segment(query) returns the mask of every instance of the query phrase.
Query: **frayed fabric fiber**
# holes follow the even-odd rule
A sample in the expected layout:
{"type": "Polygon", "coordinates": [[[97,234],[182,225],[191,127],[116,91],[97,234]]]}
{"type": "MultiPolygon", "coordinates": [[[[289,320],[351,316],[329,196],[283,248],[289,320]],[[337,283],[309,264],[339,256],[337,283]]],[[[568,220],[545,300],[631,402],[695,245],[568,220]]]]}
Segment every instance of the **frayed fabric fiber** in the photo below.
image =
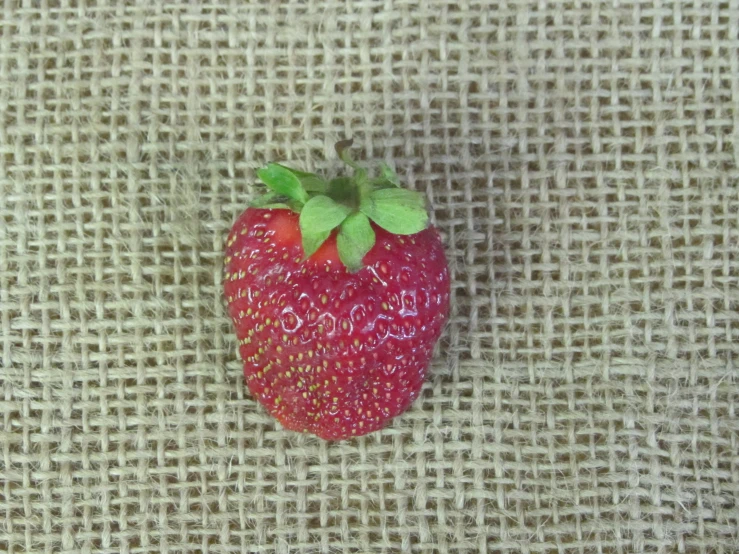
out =
{"type": "Polygon", "coordinates": [[[106,0],[29,2],[8,0],[0,12],[0,553],[511,553],[731,553],[739,551],[739,6],[735,1],[458,1],[110,2],[106,0]],[[222,292],[223,250],[230,227],[259,188],[256,171],[271,160],[332,176],[342,170],[333,143],[352,136],[355,158],[390,163],[407,187],[424,193],[445,243],[451,274],[451,313],[419,400],[381,432],[340,443],[283,430],[249,395],[222,292]]]}

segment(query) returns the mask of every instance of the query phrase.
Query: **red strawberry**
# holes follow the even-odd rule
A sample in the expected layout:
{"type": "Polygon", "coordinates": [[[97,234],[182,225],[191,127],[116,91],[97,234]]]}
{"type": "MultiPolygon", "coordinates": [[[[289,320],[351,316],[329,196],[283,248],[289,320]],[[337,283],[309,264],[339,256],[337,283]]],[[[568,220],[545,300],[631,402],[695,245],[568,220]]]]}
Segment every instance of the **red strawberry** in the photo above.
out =
{"type": "Polygon", "coordinates": [[[336,150],[355,170],[353,177],[328,181],[272,163],[258,175],[275,193],[259,207],[249,207],[234,224],[226,248],[225,294],[238,337],[248,387],[261,403],[288,429],[313,433],[325,439],[342,439],[375,431],[409,407],[419,392],[435,345],[446,321],[449,299],[449,276],[440,236],[429,224],[420,194],[395,187],[396,175],[384,165],[382,178],[368,179],[366,171],[349,160],[339,143],[336,150]]]}

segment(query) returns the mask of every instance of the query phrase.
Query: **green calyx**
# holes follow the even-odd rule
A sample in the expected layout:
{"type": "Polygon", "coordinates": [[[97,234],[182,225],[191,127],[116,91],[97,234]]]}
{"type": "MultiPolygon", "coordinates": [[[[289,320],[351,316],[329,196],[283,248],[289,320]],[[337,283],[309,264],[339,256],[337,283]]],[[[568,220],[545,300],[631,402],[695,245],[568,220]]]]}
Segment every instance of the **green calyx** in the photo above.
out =
{"type": "Polygon", "coordinates": [[[302,236],[303,247],[306,258],[314,254],[337,228],[337,246],[340,260],[352,272],[362,268],[362,260],[375,244],[375,234],[371,222],[393,234],[408,235],[420,232],[428,226],[428,219],[423,196],[417,192],[400,188],[398,177],[392,168],[384,163],[380,165],[380,174],[371,178],[368,171],[350,158],[347,152],[353,141],[345,140],[336,144],[337,155],[353,170],[352,176],[341,176],[328,181],[317,175],[296,170],[272,162],[257,172],[258,176],[270,190],[251,203],[252,207],[278,209],[290,209],[300,214],[299,222],[302,236]]]}

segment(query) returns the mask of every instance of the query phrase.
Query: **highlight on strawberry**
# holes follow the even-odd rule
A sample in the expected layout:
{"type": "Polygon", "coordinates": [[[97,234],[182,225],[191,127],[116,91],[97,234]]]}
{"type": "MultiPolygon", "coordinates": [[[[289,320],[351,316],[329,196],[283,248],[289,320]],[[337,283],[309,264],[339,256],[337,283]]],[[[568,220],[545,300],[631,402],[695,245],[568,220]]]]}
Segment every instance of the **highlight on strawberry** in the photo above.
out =
{"type": "Polygon", "coordinates": [[[437,230],[430,224],[422,194],[401,187],[396,173],[384,163],[375,176],[348,156],[351,140],[336,143],[337,153],[350,169],[352,174],[329,179],[271,162],[257,174],[269,191],[255,200],[236,221],[228,237],[225,252],[224,292],[239,343],[246,382],[252,394],[287,429],[314,434],[328,440],[346,439],[378,430],[409,407],[420,392],[435,345],[441,334],[449,312],[450,279],[442,242],[437,230]]]}

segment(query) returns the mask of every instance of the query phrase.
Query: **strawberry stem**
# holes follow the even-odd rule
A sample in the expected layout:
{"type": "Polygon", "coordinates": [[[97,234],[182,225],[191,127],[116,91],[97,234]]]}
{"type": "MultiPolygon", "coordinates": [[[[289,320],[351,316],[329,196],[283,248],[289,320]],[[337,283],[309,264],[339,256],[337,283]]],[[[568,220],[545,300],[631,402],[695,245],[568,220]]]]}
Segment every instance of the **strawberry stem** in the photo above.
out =
{"type": "Polygon", "coordinates": [[[342,182],[343,192],[342,190],[343,203],[349,207],[356,213],[359,209],[362,197],[369,185],[367,170],[351,158],[349,152],[354,140],[350,138],[336,142],[335,147],[337,154],[342,161],[354,170],[352,176],[346,179],[342,182]]]}
{"type": "Polygon", "coordinates": [[[338,141],[335,145],[335,149],[340,159],[345,163],[356,171],[362,168],[353,160],[349,154],[349,150],[353,143],[353,139],[349,138],[341,141],[338,141]]]}

